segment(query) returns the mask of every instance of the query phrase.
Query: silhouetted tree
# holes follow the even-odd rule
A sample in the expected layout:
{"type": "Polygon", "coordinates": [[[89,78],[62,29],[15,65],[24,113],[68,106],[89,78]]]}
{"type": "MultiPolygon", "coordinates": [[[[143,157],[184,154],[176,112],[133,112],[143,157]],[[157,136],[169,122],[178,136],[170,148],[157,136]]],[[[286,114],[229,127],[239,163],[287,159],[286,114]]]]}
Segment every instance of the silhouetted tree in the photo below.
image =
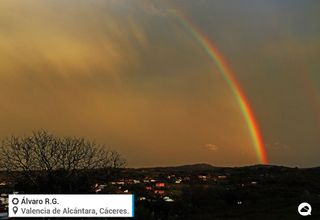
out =
{"type": "Polygon", "coordinates": [[[16,185],[16,189],[30,193],[84,193],[92,191],[92,187],[97,180],[107,181],[120,168],[125,167],[126,163],[116,151],[112,151],[91,141],[85,140],[84,138],[70,137],[57,137],[45,131],[33,132],[32,136],[18,137],[14,136],[4,139],[0,148],[0,168],[6,170],[12,177],[16,185]]]}

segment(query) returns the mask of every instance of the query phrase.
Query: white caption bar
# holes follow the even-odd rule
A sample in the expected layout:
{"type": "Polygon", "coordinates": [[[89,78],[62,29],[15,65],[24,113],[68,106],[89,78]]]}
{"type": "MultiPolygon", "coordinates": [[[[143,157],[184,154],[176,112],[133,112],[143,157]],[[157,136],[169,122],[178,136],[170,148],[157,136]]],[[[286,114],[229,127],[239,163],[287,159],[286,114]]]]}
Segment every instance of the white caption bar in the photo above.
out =
{"type": "Polygon", "coordinates": [[[48,195],[24,194],[9,194],[9,217],[134,217],[134,196],[126,194],[111,194],[105,195],[101,194],[89,195],[63,195],[59,194],[55,195],[52,194],[48,195]]]}

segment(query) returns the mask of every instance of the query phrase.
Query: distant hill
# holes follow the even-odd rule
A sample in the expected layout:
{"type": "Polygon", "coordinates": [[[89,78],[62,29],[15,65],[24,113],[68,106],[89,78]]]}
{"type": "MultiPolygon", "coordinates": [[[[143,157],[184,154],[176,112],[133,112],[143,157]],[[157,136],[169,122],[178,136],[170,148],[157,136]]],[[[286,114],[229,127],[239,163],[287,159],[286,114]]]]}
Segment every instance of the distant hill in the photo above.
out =
{"type": "Polygon", "coordinates": [[[198,163],[200,164],[183,165],[179,166],[159,167],[144,168],[140,168],[137,170],[156,170],[160,171],[161,170],[166,171],[164,170],[177,171],[207,171],[212,170],[219,169],[219,167],[211,166],[213,165],[202,163],[198,163]]]}
{"type": "Polygon", "coordinates": [[[265,170],[266,171],[275,172],[292,171],[297,169],[300,170],[316,171],[320,171],[320,167],[308,168],[296,168],[274,165],[260,165],[262,164],[248,166],[238,167],[219,167],[204,163],[199,163],[197,164],[184,165],[178,166],[160,167],[138,168],[129,168],[125,169],[128,171],[143,172],[165,172],[163,173],[172,172],[192,172],[190,173],[199,172],[205,172],[224,171],[224,172],[228,171],[232,172],[237,171],[249,171],[253,172],[257,171],[261,171],[265,170]]]}

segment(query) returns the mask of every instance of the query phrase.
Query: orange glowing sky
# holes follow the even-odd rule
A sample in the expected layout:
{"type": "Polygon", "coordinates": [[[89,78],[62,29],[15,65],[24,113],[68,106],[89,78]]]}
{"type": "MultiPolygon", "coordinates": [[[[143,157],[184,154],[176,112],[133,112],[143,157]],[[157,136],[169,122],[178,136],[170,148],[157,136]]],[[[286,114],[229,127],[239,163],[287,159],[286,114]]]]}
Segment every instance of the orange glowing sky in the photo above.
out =
{"type": "Polygon", "coordinates": [[[223,77],[201,46],[176,19],[172,12],[178,10],[185,14],[219,49],[239,80],[260,125],[270,163],[297,166],[319,166],[320,142],[319,133],[320,129],[319,112],[320,95],[319,61],[320,41],[319,15],[320,5],[317,1],[241,1],[231,3],[205,0],[193,1],[165,1],[139,0],[135,1],[93,0],[42,0],[21,1],[17,0],[1,0],[0,8],[0,136],[29,134],[33,130],[44,129],[59,135],[85,136],[120,152],[128,161],[129,166],[137,167],[145,166],[171,165],[204,162],[216,165],[232,166],[258,163],[254,147],[241,111],[223,77]],[[305,87],[312,86],[312,90],[305,87]]]}

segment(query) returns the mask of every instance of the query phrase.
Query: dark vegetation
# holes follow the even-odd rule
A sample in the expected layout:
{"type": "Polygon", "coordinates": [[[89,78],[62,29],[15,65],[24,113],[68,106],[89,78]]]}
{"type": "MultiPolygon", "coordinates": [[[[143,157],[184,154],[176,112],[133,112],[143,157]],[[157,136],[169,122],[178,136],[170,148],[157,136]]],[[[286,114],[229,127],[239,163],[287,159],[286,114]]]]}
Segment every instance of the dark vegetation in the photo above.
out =
{"type": "MultiPolygon", "coordinates": [[[[301,169],[276,166],[253,166],[237,168],[223,168],[213,167],[206,165],[201,169],[200,165],[182,167],[139,169],[121,169],[121,172],[117,173],[117,179],[125,182],[121,190],[128,189],[130,193],[135,194],[135,219],[173,219],[291,219],[304,219],[297,213],[297,206],[302,202],[307,202],[311,204],[313,208],[312,215],[308,219],[320,219],[320,168],[301,169]],[[150,191],[146,191],[146,186],[151,186],[156,189],[155,184],[142,182],[148,179],[155,179],[159,182],[165,183],[165,187],[161,188],[165,191],[164,195],[158,195],[150,191]],[[127,184],[127,180],[141,180],[140,184],[127,184]],[[166,195],[175,200],[172,202],[165,202],[162,198],[166,195]],[[173,183],[177,179],[184,180],[179,184],[173,183]],[[199,179],[199,175],[208,177],[206,180],[199,179]],[[172,176],[173,174],[174,178],[169,180],[167,176],[172,176]],[[140,197],[145,197],[146,199],[141,202],[140,197]],[[219,176],[224,178],[219,180],[219,176]]],[[[123,193],[119,188],[109,183],[107,187],[101,193],[123,193]]],[[[103,183],[104,172],[94,171],[96,177],[103,183]]],[[[89,188],[83,190],[82,193],[86,193],[93,188],[88,186],[89,188]]],[[[2,177],[7,176],[5,172],[1,172],[2,177]]],[[[8,191],[13,190],[13,188],[6,187],[8,191]]],[[[0,187],[1,192],[5,189],[0,187]]]]}
{"type": "Polygon", "coordinates": [[[231,168],[215,167],[205,164],[188,165],[177,167],[165,167],[138,169],[125,168],[125,162],[117,152],[108,150],[104,147],[82,138],[70,137],[58,137],[41,130],[25,137],[12,137],[4,140],[0,148],[0,195],[15,192],[26,193],[135,193],[135,219],[155,219],[159,220],[194,219],[301,219],[297,211],[297,206],[302,202],[309,202],[313,208],[312,215],[308,219],[320,219],[320,168],[301,169],[276,166],[261,165],[231,168]],[[165,200],[170,197],[171,201],[165,200]]]}
{"type": "MultiPolygon", "coordinates": [[[[297,210],[298,205],[302,202],[307,202],[311,204],[313,208],[312,215],[308,219],[320,219],[320,168],[301,169],[276,166],[265,166],[261,165],[237,168],[221,168],[198,164],[194,166],[186,166],[166,168],[138,169],[128,171],[135,174],[135,179],[139,176],[151,176],[156,179],[162,179],[167,182],[166,193],[176,201],[169,203],[165,202],[161,199],[145,201],[137,201],[137,217],[140,219],[302,219],[297,210]],[[163,178],[173,174],[178,178],[186,179],[180,184],[173,184],[163,178]],[[198,179],[199,175],[208,177],[206,180],[198,179]],[[219,176],[224,178],[219,180],[219,176]]],[[[138,196],[140,191],[132,189],[138,196]]]]}
{"type": "Polygon", "coordinates": [[[108,150],[104,147],[83,138],[69,137],[60,138],[45,131],[34,132],[31,136],[19,137],[13,136],[4,140],[0,147],[0,169],[4,171],[12,183],[15,190],[20,192],[33,193],[88,193],[93,191],[92,186],[98,181],[107,181],[115,175],[119,168],[125,167],[125,162],[117,152],[108,150]]]}

